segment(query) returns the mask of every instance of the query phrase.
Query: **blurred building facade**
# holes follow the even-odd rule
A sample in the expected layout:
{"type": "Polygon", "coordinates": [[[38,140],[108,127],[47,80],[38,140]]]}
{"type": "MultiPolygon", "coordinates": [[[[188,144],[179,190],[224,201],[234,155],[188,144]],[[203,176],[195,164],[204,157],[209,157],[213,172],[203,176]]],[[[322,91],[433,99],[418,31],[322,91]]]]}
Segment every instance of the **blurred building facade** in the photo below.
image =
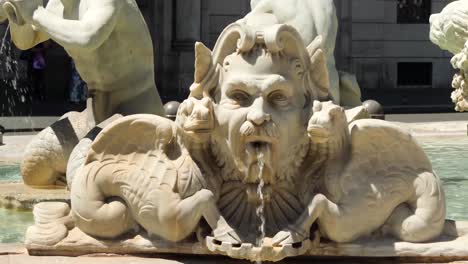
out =
{"type": "MultiPolygon", "coordinates": [[[[359,83],[362,89],[363,99],[375,99],[381,102],[389,112],[426,112],[449,111],[452,107],[449,96],[451,92],[451,82],[454,72],[450,64],[451,55],[441,50],[429,41],[429,17],[431,13],[438,13],[450,1],[444,0],[335,0],[339,22],[339,31],[336,51],[337,65],[339,69],[356,74],[359,83]]],[[[142,8],[151,26],[155,42],[158,86],[164,96],[177,99],[184,96],[193,79],[193,63],[194,59],[193,46],[195,41],[203,41],[209,48],[213,47],[217,37],[224,27],[242,17],[250,10],[250,0],[146,0],[142,8]]]]}

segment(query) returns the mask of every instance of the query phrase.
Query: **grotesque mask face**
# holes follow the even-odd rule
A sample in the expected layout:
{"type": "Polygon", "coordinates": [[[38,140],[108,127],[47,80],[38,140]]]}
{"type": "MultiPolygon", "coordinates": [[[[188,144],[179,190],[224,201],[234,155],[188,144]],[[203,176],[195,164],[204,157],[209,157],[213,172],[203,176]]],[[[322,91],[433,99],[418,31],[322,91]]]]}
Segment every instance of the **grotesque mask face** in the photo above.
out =
{"type": "Polygon", "coordinates": [[[229,180],[240,180],[246,183],[258,183],[261,176],[267,184],[273,184],[278,181],[287,180],[295,174],[305,155],[308,145],[306,129],[309,99],[305,91],[303,82],[304,70],[298,61],[284,56],[281,52],[270,54],[262,45],[257,45],[252,51],[243,54],[235,53],[226,57],[223,64],[222,81],[215,95],[215,115],[217,123],[213,136],[213,148],[224,167],[229,167],[230,175],[222,175],[229,180]]]}

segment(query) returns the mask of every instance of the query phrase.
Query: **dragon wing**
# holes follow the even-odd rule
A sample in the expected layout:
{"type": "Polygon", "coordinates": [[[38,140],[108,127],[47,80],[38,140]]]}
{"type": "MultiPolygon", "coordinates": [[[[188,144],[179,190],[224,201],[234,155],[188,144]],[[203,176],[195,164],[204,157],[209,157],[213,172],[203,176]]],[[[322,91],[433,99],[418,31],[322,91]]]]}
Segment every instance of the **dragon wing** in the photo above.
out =
{"type": "Polygon", "coordinates": [[[184,135],[181,129],[171,120],[154,115],[140,114],[122,118],[106,127],[94,141],[88,154],[86,164],[97,161],[101,163],[113,162],[127,165],[128,170],[123,174],[132,174],[144,184],[157,184],[157,186],[165,186],[180,194],[182,198],[190,196],[207,185],[199,168],[190,155],[184,144],[184,135]],[[139,177],[143,174],[149,177],[139,177]]]}
{"type": "Polygon", "coordinates": [[[117,176],[121,173],[124,175],[130,175],[134,176],[136,181],[138,179],[149,184],[149,180],[154,184],[156,179],[157,185],[166,185],[175,190],[177,186],[178,172],[188,153],[178,139],[179,130],[173,121],[154,115],[141,114],[124,117],[112,123],[102,130],[93,143],[86,159],[85,166],[92,163],[96,162],[100,164],[113,163],[122,165],[120,173],[116,173],[116,180],[119,180],[117,176]]]}

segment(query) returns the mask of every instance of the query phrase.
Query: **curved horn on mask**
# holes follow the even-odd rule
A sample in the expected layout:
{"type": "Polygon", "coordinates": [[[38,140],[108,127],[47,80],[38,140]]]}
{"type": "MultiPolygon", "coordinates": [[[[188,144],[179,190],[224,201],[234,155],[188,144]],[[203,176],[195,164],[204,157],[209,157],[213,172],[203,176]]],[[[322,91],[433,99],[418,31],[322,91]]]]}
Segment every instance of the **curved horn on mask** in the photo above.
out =
{"type": "Polygon", "coordinates": [[[318,94],[319,100],[329,100],[331,95],[329,91],[330,83],[325,53],[323,49],[323,39],[321,35],[318,35],[307,48],[307,51],[309,55],[311,64],[310,70],[310,74],[312,81],[316,86],[318,94]]]}
{"type": "Polygon", "coordinates": [[[214,64],[211,50],[204,45],[204,44],[200,42],[195,42],[195,65],[194,82],[190,88],[190,96],[194,97],[199,99],[204,96],[206,90],[210,90],[212,87],[205,87],[213,83],[212,79],[217,75],[216,68],[214,64]]]}

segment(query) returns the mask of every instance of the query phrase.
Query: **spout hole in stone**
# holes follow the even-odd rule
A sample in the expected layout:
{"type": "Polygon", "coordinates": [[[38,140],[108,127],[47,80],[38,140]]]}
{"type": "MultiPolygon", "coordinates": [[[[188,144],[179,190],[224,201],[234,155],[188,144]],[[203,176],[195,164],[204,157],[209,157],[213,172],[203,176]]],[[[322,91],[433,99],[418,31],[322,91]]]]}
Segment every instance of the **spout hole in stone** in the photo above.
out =
{"type": "Polygon", "coordinates": [[[232,244],[232,247],[235,248],[240,248],[241,246],[241,244],[239,243],[235,243],[237,244],[232,244]]]}
{"type": "Polygon", "coordinates": [[[292,246],[293,248],[297,249],[302,247],[303,242],[295,242],[297,243],[293,243],[292,246]]]}

